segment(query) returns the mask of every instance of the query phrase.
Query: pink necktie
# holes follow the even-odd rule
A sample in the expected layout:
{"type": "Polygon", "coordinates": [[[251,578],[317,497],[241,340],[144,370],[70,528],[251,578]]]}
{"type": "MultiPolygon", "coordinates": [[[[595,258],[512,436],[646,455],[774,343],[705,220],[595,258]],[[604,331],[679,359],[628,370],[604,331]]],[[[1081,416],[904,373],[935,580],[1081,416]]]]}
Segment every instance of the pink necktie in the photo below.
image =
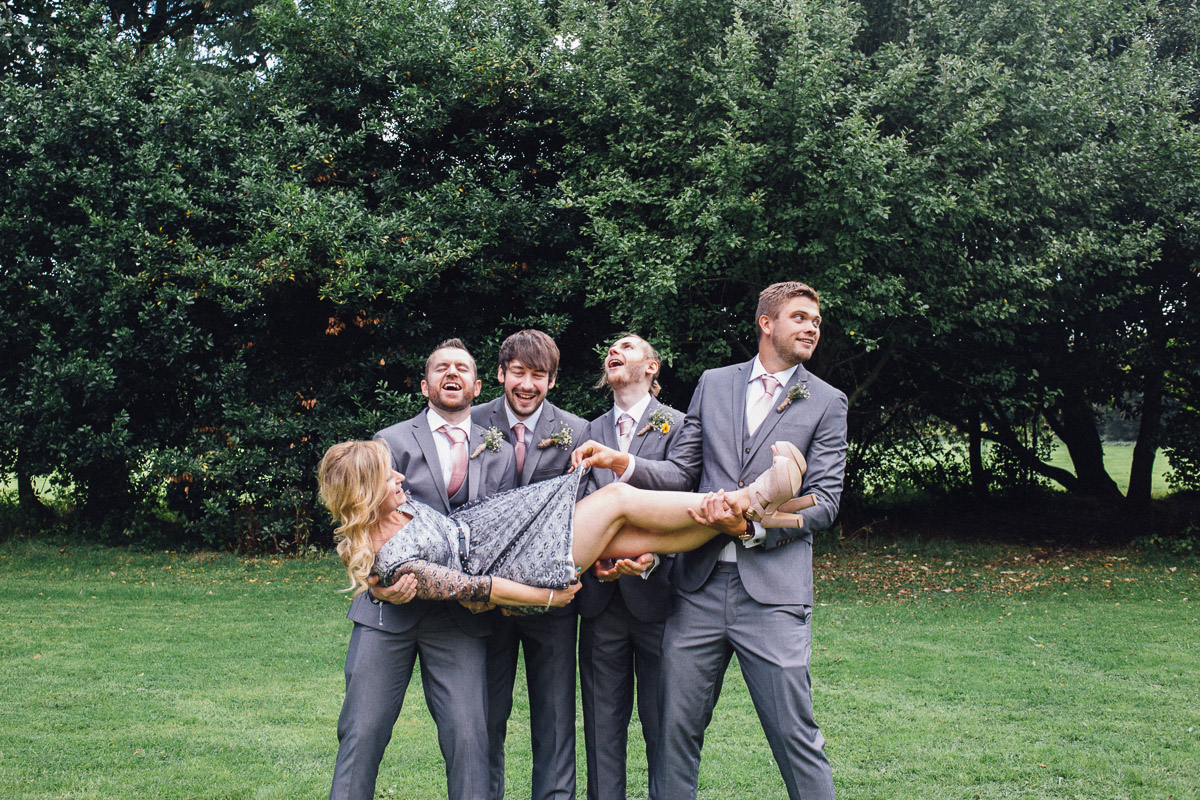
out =
{"type": "Polygon", "coordinates": [[[753,436],[767,416],[773,404],[774,393],[780,383],[772,374],[764,374],[760,376],[763,386],[763,393],[750,408],[747,419],[748,433],[753,436]]]}
{"type": "Polygon", "coordinates": [[[514,449],[518,482],[523,470],[526,454],[526,426],[522,423],[517,423],[512,427],[517,441],[514,449]]]}
{"type": "Polygon", "coordinates": [[[467,438],[466,433],[459,428],[447,425],[443,425],[437,430],[450,440],[451,444],[450,450],[451,474],[447,490],[447,496],[452,497],[459,491],[466,477],[468,457],[466,444],[467,438]]]}
{"type": "Polygon", "coordinates": [[[628,452],[632,437],[632,430],[634,423],[633,418],[627,414],[621,414],[617,421],[618,427],[618,437],[619,449],[623,452],[628,452]]]}

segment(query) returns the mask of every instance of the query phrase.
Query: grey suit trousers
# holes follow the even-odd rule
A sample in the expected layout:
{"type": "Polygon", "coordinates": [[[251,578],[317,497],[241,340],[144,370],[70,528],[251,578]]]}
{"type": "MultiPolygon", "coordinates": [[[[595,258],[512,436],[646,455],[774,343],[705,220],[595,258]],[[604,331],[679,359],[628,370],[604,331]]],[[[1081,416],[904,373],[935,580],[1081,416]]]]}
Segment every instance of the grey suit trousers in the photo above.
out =
{"type": "Polygon", "coordinates": [[[766,605],[753,600],[742,585],[735,564],[718,564],[708,581],[694,592],[679,593],[675,613],[665,631],[660,679],[660,704],[663,739],[653,800],[695,800],[704,732],[709,724],[731,656],[736,653],[746,683],[791,800],[834,800],[834,791],[829,763],[824,753],[824,739],[813,718],[809,665],[811,653],[810,607],[805,605],[766,605]]]}
{"type": "Polygon", "coordinates": [[[486,662],[486,638],[470,636],[463,632],[443,603],[430,609],[413,628],[403,633],[390,633],[355,623],[345,665],[346,697],[338,720],[339,751],[330,796],[332,800],[372,800],[378,769],[400,711],[416,660],[420,659],[425,698],[438,731],[439,745],[447,767],[448,796],[453,800],[478,800],[487,796],[487,736],[482,720],[487,696],[481,680],[486,662]]]}
{"type": "Polygon", "coordinates": [[[524,661],[529,692],[531,745],[534,756],[531,793],[532,800],[572,800],[575,796],[575,647],[576,617],[549,615],[507,617],[497,614],[497,629],[486,641],[487,655],[489,768],[490,800],[501,800],[505,794],[504,750],[508,721],[511,714],[519,648],[524,650],[524,661]]]}
{"type": "Polygon", "coordinates": [[[638,711],[650,770],[650,795],[655,797],[654,770],[660,748],[659,701],[659,671],[665,622],[642,622],[632,615],[620,592],[614,592],[604,610],[594,617],[580,619],[580,675],[587,760],[587,800],[626,800],[628,732],[636,693],[638,711]]]}

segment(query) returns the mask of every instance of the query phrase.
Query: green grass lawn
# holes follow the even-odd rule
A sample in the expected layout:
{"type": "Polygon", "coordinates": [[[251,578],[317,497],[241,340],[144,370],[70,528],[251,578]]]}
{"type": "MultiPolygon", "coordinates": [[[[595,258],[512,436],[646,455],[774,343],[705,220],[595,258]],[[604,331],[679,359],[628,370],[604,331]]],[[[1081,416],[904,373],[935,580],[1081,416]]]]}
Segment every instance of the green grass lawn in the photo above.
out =
{"type": "MultiPolygon", "coordinates": [[[[1049,552],[938,542],[822,555],[817,561],[818,605],[814,617],[813,694],[841,798],[1195,798],[1200,796],[1200,564],[1124,552],[1049,552]]],[[[9,798],[312,798],[326,795],[336,749],[335,722],[342,696],[342,665],[351,624],[344,619],[343,572],[334,560],[241,560],[227,555],[136,552],[15,540],[0,546],[0,794],[9,798]]],[[[732,669],[705,744],[701,796],[715,800],[785,796],[740,676],[732,669]]],[[[382,797],[441,798],[445,790],[435,733],[415,679],[380,775],[382,797]]],[[[509,735],[509,797],[529,797],[528,716],[520,696],[509,735]]],[[[633,748],[630,797],[645,797],[645,758],[633,748]]]]}

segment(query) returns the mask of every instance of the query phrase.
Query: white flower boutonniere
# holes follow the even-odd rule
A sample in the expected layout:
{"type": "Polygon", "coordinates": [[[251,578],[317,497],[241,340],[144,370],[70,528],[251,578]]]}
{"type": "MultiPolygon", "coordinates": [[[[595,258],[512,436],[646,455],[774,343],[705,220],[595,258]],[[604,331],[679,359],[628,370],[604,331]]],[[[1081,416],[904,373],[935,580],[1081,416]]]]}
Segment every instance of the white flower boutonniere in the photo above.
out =
{"type": "Polygon", "coordinates": [[[573,442],[573,436],[571,428],[564,422],[560,422],[560,427],[558,431],[551,436],[540,441],[537,445],[538,449],[543,449],[553,446],[557,446],[564,450],[570,449],[573,442]]]}
{"type": "Polygon", "coordinates": [[[781,413],[785,410],[796,400],[807,400],[811,395],[805,384],[797,383],[788,390],[785,398],[776,408],[776,413],[781,413]]]}
{"type": "Polygon", "coordinates": [[[504,440],[504,435],[497,427],[493,426],[488,428],[485,433],[483,441],[470,455],[470,459],[474,459],[485,451],[496,452],[500,449],[500,442],[504,440]]]}
{"type": "Polygon", "coordinates": [[[670,414],[660,407],[653,412],[650,417],[647,424],[642,429],[637,432],[636,436],[642,436],[653,430],[658,432],[660,436],[664,436],[669,433],[675,423],[675,419],[670,414]]]}

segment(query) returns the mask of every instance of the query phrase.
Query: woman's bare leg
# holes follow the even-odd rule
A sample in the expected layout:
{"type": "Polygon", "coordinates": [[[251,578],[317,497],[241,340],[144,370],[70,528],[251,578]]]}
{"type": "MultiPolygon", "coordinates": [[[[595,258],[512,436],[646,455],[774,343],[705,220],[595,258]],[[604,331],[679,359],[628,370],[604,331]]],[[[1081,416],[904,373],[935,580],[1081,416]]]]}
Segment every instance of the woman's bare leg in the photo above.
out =
{"type": "MultiPolygon", "coordinates": [[[[718,534],[718,530],[700,525],[693,520],[687,510],[699,510],[705,494],[640,490],[621,483],[614,483],[604,487],[576,504],[573,554],[576,565],[586,568],[602,556],[613,557],[635,556],[646,552],[669,553],[684,552],[694,549],[718,534]]],[[[749,504],[749,495],[745,489],[725,495],[735,514],[740,514],[749,504]]]]}

